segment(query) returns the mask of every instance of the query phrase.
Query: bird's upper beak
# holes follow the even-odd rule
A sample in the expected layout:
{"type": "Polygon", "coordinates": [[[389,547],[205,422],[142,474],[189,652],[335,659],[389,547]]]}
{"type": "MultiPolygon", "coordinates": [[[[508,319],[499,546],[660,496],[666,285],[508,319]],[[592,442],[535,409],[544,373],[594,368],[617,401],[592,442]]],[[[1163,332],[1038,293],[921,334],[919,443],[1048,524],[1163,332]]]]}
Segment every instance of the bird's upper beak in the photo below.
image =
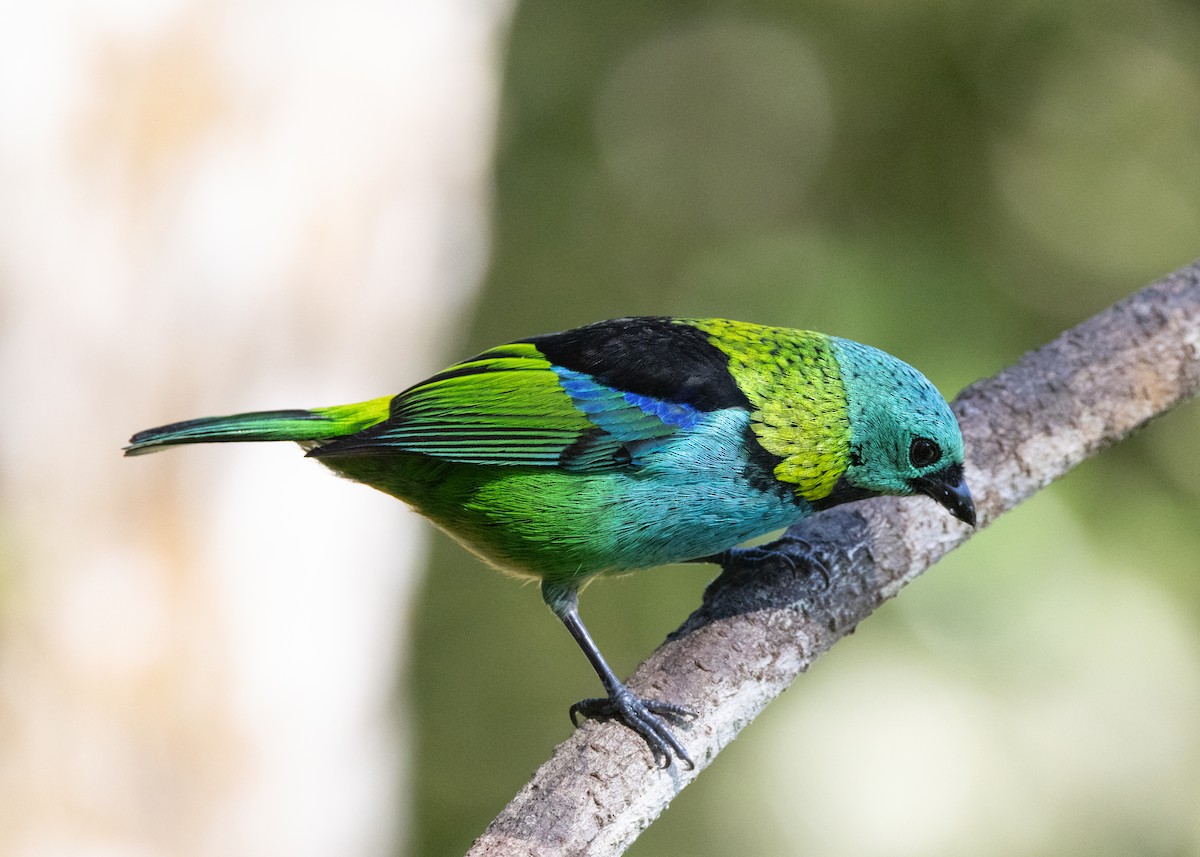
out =
{"type": "Polygon", "coordinates": [[[945,508],[958,519],[972,526],[976,525],[976,512],[973,500],[966,484],[962,464],[955,464],[915,481],[914,488],[919,492],[929,496],[945,508]]]}

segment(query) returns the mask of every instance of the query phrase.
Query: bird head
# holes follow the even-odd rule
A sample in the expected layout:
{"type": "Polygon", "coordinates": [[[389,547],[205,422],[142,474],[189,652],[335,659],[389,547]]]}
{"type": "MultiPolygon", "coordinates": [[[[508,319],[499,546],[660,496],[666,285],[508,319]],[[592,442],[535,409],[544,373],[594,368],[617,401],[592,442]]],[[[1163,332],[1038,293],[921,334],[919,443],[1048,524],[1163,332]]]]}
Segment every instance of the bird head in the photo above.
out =
{"type": "Polygon", "coordinates": [[[921,373],[902,361],[869,346],[841,339],[835,341],[848,402],[851,439],[849,462],[843,478],[851,489],[869,494],[906,495],[923,494],[932,498],[960,520],[974,527],[976,520],[975,505],[965,482],[963,466],[963,441],[959,425],[943,397],[921,373]]]}

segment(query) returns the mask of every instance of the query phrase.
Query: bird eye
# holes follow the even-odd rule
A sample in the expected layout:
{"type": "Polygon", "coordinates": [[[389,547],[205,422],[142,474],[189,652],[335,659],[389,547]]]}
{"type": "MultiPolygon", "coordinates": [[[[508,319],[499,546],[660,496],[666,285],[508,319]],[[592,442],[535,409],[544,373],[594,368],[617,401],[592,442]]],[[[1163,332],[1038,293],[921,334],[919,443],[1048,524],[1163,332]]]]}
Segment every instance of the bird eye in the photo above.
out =
{"type": "Polygon", "coordinates": [[[941,458],[942,452],[939,446],[933,441],[924,437],[915,437],[911,443],[909,453],[910,462],[914,468],[922,469],[934,464],[941,458]]]}

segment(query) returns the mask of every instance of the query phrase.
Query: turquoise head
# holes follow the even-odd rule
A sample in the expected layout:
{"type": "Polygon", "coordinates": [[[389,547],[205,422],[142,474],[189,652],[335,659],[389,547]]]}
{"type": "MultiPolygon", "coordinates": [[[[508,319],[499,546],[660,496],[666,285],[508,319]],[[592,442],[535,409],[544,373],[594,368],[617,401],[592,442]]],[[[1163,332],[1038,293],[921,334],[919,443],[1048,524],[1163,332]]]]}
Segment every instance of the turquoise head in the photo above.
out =
{"type": "Polygon", "coordinates": [[[842,478],[850,491],[866,494],[910,495],[926,494],[959,519],[973,526],[976,520],[975,508],[963,475],[963,441],[959,425],[944,398],[918,370],[882,351],[850,340],[831,337],[845,386],[851,435],[848,466],[842,478]]]}

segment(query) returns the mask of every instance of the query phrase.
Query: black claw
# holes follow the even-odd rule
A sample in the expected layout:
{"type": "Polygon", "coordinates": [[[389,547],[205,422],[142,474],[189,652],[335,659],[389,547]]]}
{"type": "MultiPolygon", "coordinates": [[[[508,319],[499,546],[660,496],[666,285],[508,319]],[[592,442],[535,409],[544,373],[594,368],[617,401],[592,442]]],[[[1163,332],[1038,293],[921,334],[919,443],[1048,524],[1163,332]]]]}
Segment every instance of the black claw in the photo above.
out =
{"type": "Polygon", "coordinates": [[[611,697],[585,699],[572,705],[569,712],[573,724],[578,726],[577,714],[586,719],[619,720],[639,734],[646,742],[654,757],[655,763],[659,768],[668,768],[673,755],[693,770],[695,766],[687,751],[670,730],[663,718],[681,723],[696,718],[694,712],[676,704],[654,700],[642,700],[622,685],[611,697]]]}

